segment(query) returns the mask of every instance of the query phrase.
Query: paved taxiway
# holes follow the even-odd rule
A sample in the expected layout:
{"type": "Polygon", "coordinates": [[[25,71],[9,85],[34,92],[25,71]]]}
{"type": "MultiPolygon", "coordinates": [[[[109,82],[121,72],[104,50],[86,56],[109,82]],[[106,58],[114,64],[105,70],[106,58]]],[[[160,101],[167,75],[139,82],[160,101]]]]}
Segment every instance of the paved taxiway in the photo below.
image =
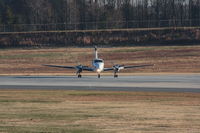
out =
{"type": "Polygon", "coordinates": [[[182,74],[178,75],[173,74],[175,75],[157,75],[135,76],[121,76],[118,78],[114,78],[111,76],[104,76],[103,75],[101,79],[99,79],[95,76],[84,76],[83,78],[79,79],[77,77],[73,76],[1,76],[0,79],[0,89],[55,89],[78,90],[101,90],[124,91],[147,91],[154,92],[152,91],[167,92],[196,92],[200,93],[200,74],[188,75],[184,75],[182,74]]]}

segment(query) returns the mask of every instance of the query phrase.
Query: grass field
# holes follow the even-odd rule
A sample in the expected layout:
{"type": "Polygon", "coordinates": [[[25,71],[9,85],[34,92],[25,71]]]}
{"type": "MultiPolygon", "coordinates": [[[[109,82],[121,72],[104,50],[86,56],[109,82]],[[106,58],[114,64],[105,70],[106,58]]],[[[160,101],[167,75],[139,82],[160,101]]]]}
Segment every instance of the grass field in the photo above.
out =
{"type": "MultiPolygon", "coordinates": [[[[103,48],[99,48],[99,56],[105,60],[105,67],[112,67],[113,63],[116,64],[136,65],[145,64],[154,64],[154,67],[147,67],[143,68],[131,69],[123,71],[123,72],[128,73],[180,73],[200,73],[200,46],[148,46],[146,47],[125,47],[103,48]]],[[[93,52],[94,52],[92,48],[54,48],[50,49],[0,49],[0,75],[13,74],[20,74],[24,75],[39,74],[51,74],[64,75],[67,73],[72,73],[73,71],[68,70],[64,69],[50,68],[42,66],[42,64],[67,65],[76,66],[74,65],[81,64],[91,66],[91,61],[93,58],[93,52]]]]}
{"type": "Polygon", "coordinates": [[[142,133],[199,133],[200,129],[200,94],[184,93],[163,93],[155,92],[157,93],[139,92],[126,92],[82,91],[49,90],[0,90],[0,132],[5,133],[50,133],[135,133],[133,132],[142,133]]]}
{"type": "MultiPolygon", "coordinates": [[[[148,92],[122,92],[100,91],[76,91],[54,90],[2,90],[0,92],[0,133],[76,133],[163,133],[199,133],[200,129],[200,94],[188,93],[170,93],[148,92]]],[[[118,64],[136,65],[145,64],[155,64],[154,67],[149,67],[137,69],[133,69],[122,71],[126,73],[200,73],[200,46],[151,46],[149,47],[127,47],[105,48],[99,48],[99,56],[104,59],[107,67],[111,67],[113,63],[118,64]]],[[[73,71],[63,69],[49,68],[42,66],[42,64],[63,65],[75,65],[80,64],[91,66],[91,61],[93,58],[93,48],[52,48],[50,49],[0,49],[0,75],[13,75],[18,74],[22,75],[41,74],[48,74],[64,75],[73,71]]]]}

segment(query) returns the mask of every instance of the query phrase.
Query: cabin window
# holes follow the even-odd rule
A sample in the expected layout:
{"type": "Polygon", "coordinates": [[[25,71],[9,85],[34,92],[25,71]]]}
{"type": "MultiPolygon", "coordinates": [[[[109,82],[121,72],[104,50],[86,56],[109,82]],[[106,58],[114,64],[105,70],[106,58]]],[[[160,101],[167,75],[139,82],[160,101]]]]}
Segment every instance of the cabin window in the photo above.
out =
{"type": "Polygon", "coordinates": [[[93,62],[98,63],[103,63],[103,61],[101,60],[96,60],[93,62]]]}

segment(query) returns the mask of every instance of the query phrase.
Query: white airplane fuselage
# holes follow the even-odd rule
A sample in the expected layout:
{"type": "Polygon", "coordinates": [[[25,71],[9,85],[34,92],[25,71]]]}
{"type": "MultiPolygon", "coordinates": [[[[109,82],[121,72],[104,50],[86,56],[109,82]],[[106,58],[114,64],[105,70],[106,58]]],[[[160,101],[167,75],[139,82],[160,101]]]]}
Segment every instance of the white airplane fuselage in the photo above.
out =
{"type": "Polygon", "coordinates": [[[92,63],[93,67],[94,67],[94,71],[98,73],[99,75],[104,69],[104,61],[101,59],[94,59],[92,63]]]}
{"type": "Polygon", "coordinates": [[[94,71],[98,73],[99,75],[104,69],[104,61],[102,59],[98,58],[98,52],[96,46],[95,49],[95,51],[94,55],[95,53],[95,58],[92,62],[93,68],[94,66],[94,71]]]}

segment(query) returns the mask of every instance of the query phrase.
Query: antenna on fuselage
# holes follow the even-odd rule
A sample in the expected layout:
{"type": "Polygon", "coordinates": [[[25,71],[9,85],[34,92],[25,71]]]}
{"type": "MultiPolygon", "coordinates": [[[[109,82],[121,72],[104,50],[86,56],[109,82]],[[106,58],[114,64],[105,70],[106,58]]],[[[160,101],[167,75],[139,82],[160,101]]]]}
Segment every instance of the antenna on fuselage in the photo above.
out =
{"type": "Polygon", "coordinates": [[[98,55],[97,46],[93,47],[95,48],[95,59],[98,59],[98,55]]]}

